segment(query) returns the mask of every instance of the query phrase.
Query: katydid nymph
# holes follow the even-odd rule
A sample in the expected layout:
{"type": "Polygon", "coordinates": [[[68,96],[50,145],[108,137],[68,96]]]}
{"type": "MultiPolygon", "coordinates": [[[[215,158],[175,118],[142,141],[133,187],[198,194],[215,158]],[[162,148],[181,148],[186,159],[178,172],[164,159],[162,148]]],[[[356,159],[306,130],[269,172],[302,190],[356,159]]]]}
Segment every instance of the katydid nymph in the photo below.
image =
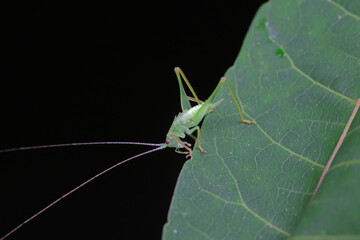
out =
{"type": "Polygon", "coordinates": [[[180,68],[176,67],[175,70],[180,90],[180,99],[182,112],[175,116],[174,120],[166,136],[165,142],[161,143],[121,142],[98,142],[76,143],[60,144],[36,146],[15,148],[0,150],[0,153],[4,153],[16,151],[40,149],[46,148],[91,145],[117,144],[138,145],[155,146],[156,148],[136,155],[120,162],[104,170],[66,193],[42,209],[8,232],[7,234],[0,238],[0,240],[3,240],[17,231],[25,224],[29,222],[54,205],[69,195],[105,173],[122,164],[136,158],[168,147],[175,148],[175,152],[185,154],[187,158],[192,156],[193,150],[190,143],[181,140],[188,135],[194,138],[191,134],[197,130],[197,146],[204,155],[206,151],[201,144],[201,133],[199,125],[205,116],[214,110],[218,105],[222,103],[224,98],[214,102],[214,98],[223,84],[226,83],[238,110],[239,115],[242,123],[248,124],[255,123],[255,121],[250,121],[245,119],[241,111],[240,106],[230,85],[228,80],[224,77],[221,78],[215,89],[206,101],[200,101],[185,75],[180,68]],[[194,97],[188,97],[185,91],[182,81],[184,81],[194,97]],[[196,106],[191,106],[190,101],[196,102],[196,106]]]}
{"type": "Polygon", "coordinates": [[[192,154],[192,150],[187,142],[180,140],[180,138],[184,138],[186,134],[190,135],[197,129],[197,140],[198,146],[201,152],[207,152],[201,147],[200,136],[200,129],[199,124],[205,116],[209,113],[225,99],[221,99],[214,103],[213,100],[221,86],[226,82],[229,89],[236,105],[238,109],[241,120],[245,123],[249,124],[253,123],[251,121],[244,119],[243,115],[240,108],[238,101],[236,99],[228,80],[226,78],[222,77],[219,82],[215,89],[208,99],[204,102],[199,100],[195,92],[187,79],[185,75],[180,68],[176,67],[175,71],[179,84],[180,91],[181,103],[182,112],[178,114],[175,118],[167,135],[165,143],[165,147],[174,147],[176,152],[181,153],[186,153],[189,158],[192,154]],[[186,93],[182,84],[181,77],[182,77],[194,97],[195,98],[187,97],[186,93]],[[195,101],[198,105],[191,107],[189,100],[195,101]],[[182,152],[178,149],[185,148],[188,152],[182,152]]]}

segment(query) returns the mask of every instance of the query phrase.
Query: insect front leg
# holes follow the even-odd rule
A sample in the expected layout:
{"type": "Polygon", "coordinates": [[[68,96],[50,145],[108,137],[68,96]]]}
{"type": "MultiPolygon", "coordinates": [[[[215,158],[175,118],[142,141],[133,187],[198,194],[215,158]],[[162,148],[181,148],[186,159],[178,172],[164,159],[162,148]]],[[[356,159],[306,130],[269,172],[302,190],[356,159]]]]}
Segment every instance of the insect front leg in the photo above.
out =
{"type": "Polygon", "coordinates": [[[168,134],[177,142],[188,151],[188,155],[185,157],[187,158],[192,156],[192,152],[193,152],[191,148],[188,145],[192,146],[189,143],[181,141],[180,138],[176,137],[175,135],[170,132],[168,134]]]}
{"type": "Polygon", "coordinates": [[[179,149],[175,149],[175,152],[181,154],[187,154],[190,152],[186,151],[182,151],[179,149]]]}

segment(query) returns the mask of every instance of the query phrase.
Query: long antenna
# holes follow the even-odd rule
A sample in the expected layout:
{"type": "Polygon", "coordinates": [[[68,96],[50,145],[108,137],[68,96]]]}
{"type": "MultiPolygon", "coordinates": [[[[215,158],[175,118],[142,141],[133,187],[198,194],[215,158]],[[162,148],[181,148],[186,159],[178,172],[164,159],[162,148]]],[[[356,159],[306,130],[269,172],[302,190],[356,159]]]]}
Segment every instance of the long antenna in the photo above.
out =
{"type": "MultiPolygon", "coordinates": [[[[22,227],[26,224],[57,203],[71,194],[97,178],[113,169],[118,166],[131,160],[150,153],[163,149],[167,146],[163,144],[152,144],[134,143],[140,145],[158,146],[157,148],[141,153],[129,158],[122,161],[106,169],[92,177],[84,182],[63,195],[42,209],[30,217],[7,233],[7,234],[0,238],[0,240],[4,240],[22,227]]],[[[69,146],[84,145],[99,144],[97,143],[90,143],[92,144],[84,143],[76,143],[74,144],[64,144],[50,145],[46,145],[46,146],[57,147],[61,145],[62,146],[69,146]]],[[[23,150],[45,148],[45,145],[43,146],[29,147],[25,147],[25,149],[19,149],[23,150]]],[[[16,150],[8,149],[7,150],[15,151],[16,150]]],[[[107,142],[106,144],[112,144],[107,142]]],[[[120,143],[113,143],[115,144],[119,144],[120,143]]],[[[124,144],[123,142],[120,144],[124,144]]]]}
{"type": "Polygon", "coordinates": [[[137,142],[83,142],[79,143],[72,143],[58,144],[42,145],[38,146],[20,147],[16,148],[4,149],[0,150],[0,153],[10,152],[17,151],[29,150],[40,149],[49,148],[64,147],[75,146],[94,145],[136,145],[155,146],[161,146],[162,144],[147,143],[137,142]]]}

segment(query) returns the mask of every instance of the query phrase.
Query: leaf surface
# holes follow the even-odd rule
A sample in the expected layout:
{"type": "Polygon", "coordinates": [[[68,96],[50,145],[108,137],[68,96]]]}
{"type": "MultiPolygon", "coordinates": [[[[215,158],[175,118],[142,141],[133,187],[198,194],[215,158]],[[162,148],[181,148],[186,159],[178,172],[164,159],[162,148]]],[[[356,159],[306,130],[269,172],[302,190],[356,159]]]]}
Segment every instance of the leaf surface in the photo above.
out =
{"type": "Polygon", "coordinates": [[[192,159],[186,162],[179,177],[169,212],[168,222],[164,227],[163,240],[178,239],[307,239],[305,235],[328,236],[336,235],[359,239],[359,224],[360,207],[353,205],[360,200],[359,191],[355,190],[360,181],[359,152],[359,115],[355,119],[351,129],[315,199],[308,205],[321,174],[354,108],[356,101],[360,96],[360,5],[357,1],[297,0],[272,0],[262,6],[254,18],[239,55],[225,75],[229,80],[247,119],[257,121],[256,125],[242,124],[228,89],[224,85],[214,101],[225,97],[224,102],[205,118],[201,131],[201,142],[207,153],[201,153],[196,147],[192,159]],[[340,216],[347,219],[343,221],[339,220],[340,216]],[[337,192],[343,195],[336,198],[337,192]]]}

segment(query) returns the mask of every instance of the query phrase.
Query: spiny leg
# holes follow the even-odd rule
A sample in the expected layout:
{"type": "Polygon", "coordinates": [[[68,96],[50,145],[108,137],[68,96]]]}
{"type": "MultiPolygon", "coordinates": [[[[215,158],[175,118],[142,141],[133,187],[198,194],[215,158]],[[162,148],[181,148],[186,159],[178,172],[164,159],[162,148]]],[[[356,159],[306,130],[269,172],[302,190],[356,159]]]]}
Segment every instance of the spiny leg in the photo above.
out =
{"type": "Polygon", "coordinates": [[[183,72],[179,67],[175,67],[174,71],[175,71],[176,74],[178,79],[180,80],[178,81],[181,81],[180,76],[181,76],[190,90],[194,97],[196,102],[197,102],[199,105],[201,101],[200,101],[195,92],[190,83],[183,72]]]}
{"type": "Polygon", "coordinates": [[[214,90],[210,96],[204,103],[198,111],[193,120],[194,126],[198,125],[205,115],[209,113],[218,105],[224,100],[222,99],[214,103],[213,102],[214,99],[224,82],[226,82],[234,101],[238,110],[240,118],[241,118],[242,122],[249,124],[253,123],[257,123],[254,121],[246,120],[243,115],[240,106],[232,89],[230,85],[228,80],[224,77],[222,77],[214,90]]]}
{"type": "Polygon", "coordinates": [[[246,120],[243,115],[239,104],[233,91],[231,87],[228,79],[224,77],[222,77],[219,84],[214,91],[215,92],[220,84],[224,83],[225,81],[227,85],[233,98],[239,113],[240,117],[242,121],[243,122],[249,124],[253,123],[256,124],[256,122],[254,121],[246,120]]]}

